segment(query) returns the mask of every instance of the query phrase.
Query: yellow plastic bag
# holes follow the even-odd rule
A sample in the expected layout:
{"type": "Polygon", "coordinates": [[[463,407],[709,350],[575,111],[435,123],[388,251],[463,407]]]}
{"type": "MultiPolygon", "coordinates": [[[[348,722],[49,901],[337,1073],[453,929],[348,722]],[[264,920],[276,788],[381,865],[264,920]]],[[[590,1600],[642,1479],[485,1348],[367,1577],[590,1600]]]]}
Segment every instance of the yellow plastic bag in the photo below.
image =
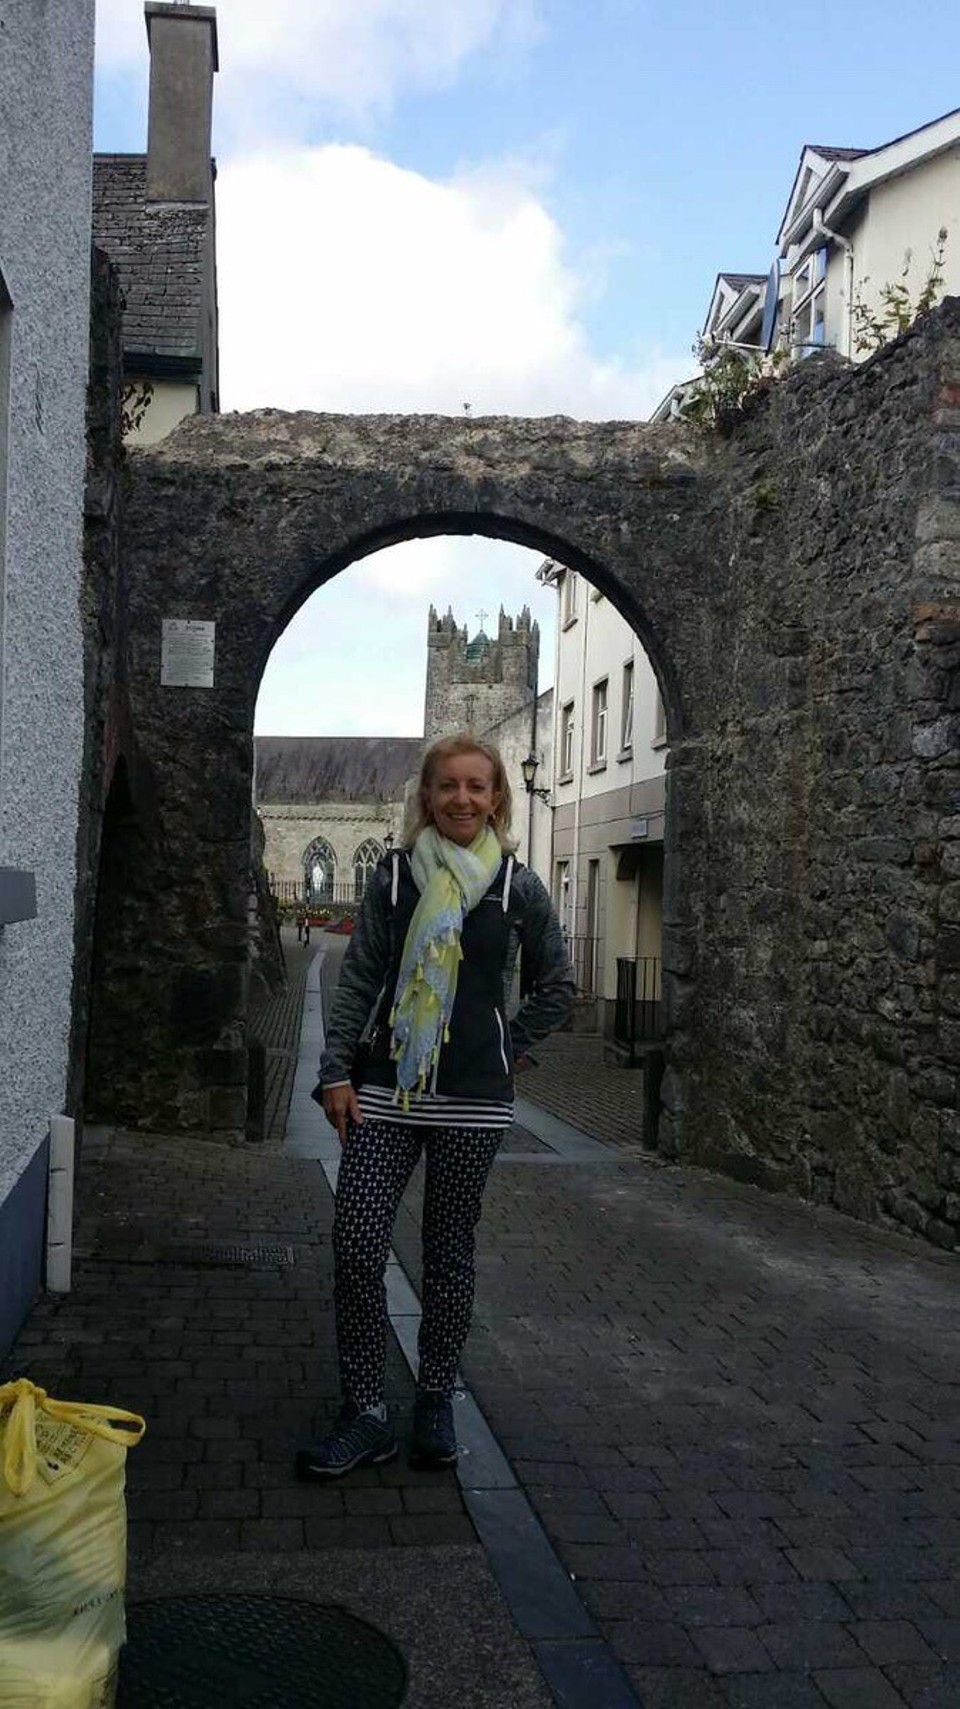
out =
{"type": "Polygon", "coordinates": [[[140,1416],[108,1407],[54,1400],[26,1378],[0,1386],[0,1709],[113,1709],[118,1654],[125,1637],[124,1592],[126,1563],[125,1450],[140,1441],[146,1425],[140,1416]]]}

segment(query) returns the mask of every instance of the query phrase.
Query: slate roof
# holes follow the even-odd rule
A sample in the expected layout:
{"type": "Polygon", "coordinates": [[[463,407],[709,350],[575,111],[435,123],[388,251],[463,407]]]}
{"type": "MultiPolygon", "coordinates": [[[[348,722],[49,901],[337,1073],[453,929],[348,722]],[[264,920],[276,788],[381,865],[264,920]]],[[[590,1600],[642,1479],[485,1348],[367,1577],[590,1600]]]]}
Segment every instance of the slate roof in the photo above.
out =
{"type": "Polygon", "coordinates": [[[349,801],[375,802],[402,800],[404,782],[418,770],[423,750],[422,738],[376,737],[261,737],[255,737],[256,767],[256,798],[258,803],[275,805],[349,801]]]}
{"type": "Polygon", "coordinates": [[[198,369],[202,364],[202,319],[206,251],[211,215],[208,207],[146,202],[146,155],[94,155],[93,188],[93,239],[116,266],[125,303],[123,326],[124,354],[195,360],[198,369]]]}
{"type": "Polygon", "coordinates": [[[855,148],[845,148],[811,144],[807,146],[814,152],[823,158],[829,160],[855,160],[861,158],[867,153],[873,151],[855,148]]]}

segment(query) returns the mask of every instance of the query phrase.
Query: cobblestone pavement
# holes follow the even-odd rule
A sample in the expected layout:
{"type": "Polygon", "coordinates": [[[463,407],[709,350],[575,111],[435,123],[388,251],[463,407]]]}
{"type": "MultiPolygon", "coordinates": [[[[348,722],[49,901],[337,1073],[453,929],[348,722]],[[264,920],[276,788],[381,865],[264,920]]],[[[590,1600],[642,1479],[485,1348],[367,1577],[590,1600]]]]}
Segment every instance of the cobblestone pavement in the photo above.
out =
{"type": "MultiPolygon", "coordinates": [[[[960,1261],[817,1210],[621,1149],[573,1162],[516,1128],[493,1172],[479,1245],[477,1313],[464,1373],[568,1573],[647,1709],[956,1709],[960,1701],[960,1261]]],[[[132,1406],[149,1414],[149,1435],[129,1459],[131,1585],[183,1568],[197,1588],[262,1570],[277,1594],[292,1583],[392,1584],[425,1657],[412,1671],[412,1708],[543,1704],[543,1688],[497,1597],[454,1475],[413,1473],[404,1464],[358,1474],[333,1490],[297,1485],[290,1476],[293,1448],[330,1416],[337,1400],[330,1284],[331,1197],[317,1161],[269,1147],[232,1149],[179,1139],[104,1133],[89,1138],[81,1168],[74,1293],[38,1302],[7,1366],[62,1394],[132,1406]],[[477,1628],[458,1637],[478,1658],[456,1694],[427,1676],[458,1640],[444,1635],[443,1581],[475,1583],[490,1647],[478,1649],[477,1628]],[[221,1267],[202,1242],[292,1246],[294,1263],[221,1267]]],[[[395,1246],[417,1283],[417,1182],[402,1208],[395,1246]]],[[[387,1396],[405,1415],[413,1385],[404,1359],[390,1343],[387,1396]]],[[[557,1702],[621,1709],[622,1697],[557,1698],[557,1702]]]]}
{"type": "MultiPolygon", "coordinates": [[[[454,1476],[413,1473],[403,1463],[353,1475],[348,1486],[320,1489],[292,1482],[292,1454],[337,1410],[338,1396],[330,1280],[332,1200],[315,1164],[246,1148],[110,1133],[97,1137],[84,1157],[74,1292],[40,1301],[18,1341],[16,1367],[53,1391],[131,1407],[149,1417],[149,1433],[129,1459],[130,1545],[136,1556],[156,1550],[293,1549],[473,1541],[454,1476]],[[292,1246],[295,1262],[259,1268],[218,1266],[196,1248],[207,1244],[292,1246]]],[[[404,1414],[412,1397],[412,1382],[397,1347],[390,1345],[387,1399],[404,1414]]]]}
{"type": "Polygon", "coordinates": [[[641,1072],[604,1065],[601,1039],[595,1035],[561,1032],[537,1046],[538,1067],[525,1071],[517,1086],[522,1096],[587,1134],[619,1146],[636,1146],[641,1141],[643,1081],[641,1072]]]}
{"type": "MultiPolygon", "coordinates": [[[[955,1709],[960,1702],[960,1353],[957,1261],[839,1217],[691,1171],[616,1160],[603,1165],[502,1161],[493,1173],[481,1235],[477,1315],[464,1372],[564,1562],[648,1709],[955,1709]]],[[[415,1192],[405,1204],[397,1251],[416,1273],[415,1192]]]]}
{"type": "Polygon", "coordinates": [[[250,1015],[250,1032],[264,1043],[266,1055],[264,1140],[270,1145],[282,1144],[296,1067],[307,971],[316,952],[315,947],[298,944],[294,928],[285,928],[282,934],[288,981],[285,989],[272,996],[265,996],[250,1015]]]}

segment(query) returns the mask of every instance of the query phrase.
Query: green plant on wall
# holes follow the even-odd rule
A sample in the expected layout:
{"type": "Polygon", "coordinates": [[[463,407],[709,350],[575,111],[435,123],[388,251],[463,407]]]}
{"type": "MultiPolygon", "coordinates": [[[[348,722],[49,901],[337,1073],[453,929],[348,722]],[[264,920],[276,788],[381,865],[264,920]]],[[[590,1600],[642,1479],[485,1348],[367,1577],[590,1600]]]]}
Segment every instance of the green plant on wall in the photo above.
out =
{"type": "Polygon", "coordinates": [[[150,406],[154,393],[154,387],[150,381],[132,381],[124,384],[121,396],[121,424],[122,435],[125,440],[140,428],[150,406]]]}
{"type": "Polygon", "coordinates": [[[682,418],[708,428],[721,428],[732,423],[743,414],[750,401],[764,392],[789,358],[786,350],[777,350],[767,354],[756,352],[741,352],[729,346],[717,346],[701,338],[694,347],[703,367],[703,374],[694,384],[680,411],[682,418]]]}
{"type": "Polygon", "coordinates": [[[913,262],[912,250],[906,250],[902,270],[896,280],[887,282],[879,289],[877,305],[871,306],[863,299],[862,290],[869,282],[869,276],[864,278],[854,298],[851,312],[854,348],[860,354],[872,354],[903,333],[923,314],[929,311],[938,301],[944,286],[944,258],[948,233],[945,227],[940,227],[936,245],[931,252],[931,266],[915,297],[911,288],[910,278],[913,262]]]}

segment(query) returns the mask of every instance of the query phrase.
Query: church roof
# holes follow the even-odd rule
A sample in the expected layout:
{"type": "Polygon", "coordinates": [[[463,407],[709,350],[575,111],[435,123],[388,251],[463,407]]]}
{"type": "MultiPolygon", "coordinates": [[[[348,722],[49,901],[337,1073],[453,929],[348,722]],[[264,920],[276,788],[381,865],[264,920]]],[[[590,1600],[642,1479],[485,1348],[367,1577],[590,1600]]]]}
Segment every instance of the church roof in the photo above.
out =
{"type": "Polygon", "coordinates": [[[306,804],[339,801],[402,801],[405,780],[417,772],[423,750],[422,737],[277,737],[255,737],[256,771],[256,801],[261,804],[306,804]]]}

